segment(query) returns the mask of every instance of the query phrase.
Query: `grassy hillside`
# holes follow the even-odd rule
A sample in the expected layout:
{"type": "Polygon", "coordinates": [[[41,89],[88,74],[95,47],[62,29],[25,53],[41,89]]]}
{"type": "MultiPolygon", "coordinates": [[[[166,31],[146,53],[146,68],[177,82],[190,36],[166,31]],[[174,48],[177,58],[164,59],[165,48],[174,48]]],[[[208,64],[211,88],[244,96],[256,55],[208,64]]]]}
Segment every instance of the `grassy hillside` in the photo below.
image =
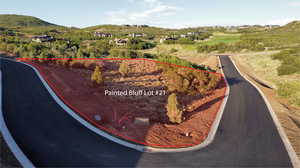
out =
{"type": "Polygon", "coordinates": [[[117,25],[97,25],[99,26],[95,26],[84,28],[84,30],[91,31],[101,31],[111,33],[118,35],[118,34],[131,33],[144,33],[156,35],[165,35],[172,31],[172,30],[160,28],[154,27],[137,27],[133,26],[117,25]]]}
{"type": "Polygon", "coordinates": [[[296,46],[300,44],[300,21],[295,21],[283,26],[278,28],[272,29],[268,31],[256,33],[249,33],[243,36],[242,35],[242,39],[250,39],[257,40],[264,44],[266,47],[279,48],[284,48],[294,46],[296,46]]]}
{"type": "Polygon", "coordinates": [[[0,15],[0,27],[29,27],[46,26],[57,26],[57,25],[47,22],[37,18],[31,16],[15,15],[0,15]]]}
{"type": "Polygon", "coordinates": [[[34,35],[44,34],[50,31],[65,31],[70,28],[68,28],[54,24],[47,22],[35,17],[30,16],[18,15],[0,15],[0,31],[6,29],[11,30],[15,32],[18,32],[28,34],[36,34],[34,35]]]}
{"type": "Polygon", "coordinates": [[[236,34],[230,33],[224,34],[226,33],[214,33],[212,38],[209,40],[203,42],[200,44],[207,45],[213,45],[221,43],[231,43],[238,42],[240,39],[241,34],[236,34]]]}

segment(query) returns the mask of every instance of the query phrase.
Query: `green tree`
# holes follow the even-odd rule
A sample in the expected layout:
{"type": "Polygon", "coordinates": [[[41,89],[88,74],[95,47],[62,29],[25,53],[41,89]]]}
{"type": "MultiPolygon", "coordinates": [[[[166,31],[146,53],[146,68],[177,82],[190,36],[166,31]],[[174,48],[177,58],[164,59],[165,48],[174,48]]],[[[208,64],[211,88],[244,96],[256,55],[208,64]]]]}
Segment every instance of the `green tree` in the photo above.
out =
{"type": "Polygon", "coordinates": [[[94,71],[91,77],[91,79],[94,83],[98,84],[102,84],[103,82],[102,72],[101,71],[99,66],[96,66],[94,71]]]}
{"type": "Polygon", "coordinates": [[[119,71],[120,72],[122,76],[127,76],[129,72],[129,67],[127,63],[125,62],[123,62],[120,64],[119,71]]]}
{"type": "Polygon", "coordinates": [[[183,114],[182,110],[179,109],[179,104],[177,99],[177,95],[175,93],[171,93],[173,94],[169,95],[168,99],[167,110],[167,115],[169,119],[170,122],[180,124],[182,121],[182,114],[183,114]]]}

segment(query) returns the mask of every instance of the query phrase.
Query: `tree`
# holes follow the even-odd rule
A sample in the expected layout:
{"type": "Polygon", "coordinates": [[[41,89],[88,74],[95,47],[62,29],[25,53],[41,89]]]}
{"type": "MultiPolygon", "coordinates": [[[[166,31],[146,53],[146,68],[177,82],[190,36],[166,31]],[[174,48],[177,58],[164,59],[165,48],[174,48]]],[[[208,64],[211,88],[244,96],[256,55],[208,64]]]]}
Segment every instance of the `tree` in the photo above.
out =
{"type": "Polygon", "coordinates": [[[129,72],[129,68],[127,63],[126,62],[122,62],[119,68],[119,72],[120,72],[122,76],[126,76],[129,72]]]}
{"type": "Polygon", "coordinates": [[[169,95],[168,99],[167,110],[167,115],[170,121],[170,122],[175,123],[176,123],[180,124],[182,121],[182,112],[183,114],[182,110],[179,109],[179,104],[177,100],[177,95],[175,93],[171,93],[173,94],[169,95]]]}
{"type": "Polygon", "coordinates": [[[94,71],[91,77],[91,80],[95,83],[99,85],[99,84],[103,83],[103,80],[102,73],[99,66],[96,66],[94,71]]]}

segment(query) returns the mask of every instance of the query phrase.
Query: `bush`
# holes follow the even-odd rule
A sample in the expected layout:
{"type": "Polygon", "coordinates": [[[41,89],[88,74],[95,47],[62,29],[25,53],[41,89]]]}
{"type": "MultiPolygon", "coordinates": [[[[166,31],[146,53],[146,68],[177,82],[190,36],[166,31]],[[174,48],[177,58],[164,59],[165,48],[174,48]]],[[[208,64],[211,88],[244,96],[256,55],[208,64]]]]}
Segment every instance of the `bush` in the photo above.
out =
{"type": "Polygon", "coordinates": [[[195,43],[192,39],[186,38],[180,38],[178,39],[166,40],[162,43],[167,44],[195,44],[195,43]]]}
{"type": "Polygon", "coordinates": [[[128,47],[131,49],[136,50],[140,50],[154,48],[156,45],[153,43],[142,41],[143,40],[132,38],[134,39],[130,39],[128,43],[128,47]]]}
{"type": "Polygon", "coordinates": [[[300,49],[296,48],[292,49],[286,50],[284,50],[279,53],[272,56],[272,58],[277,60],[281,61],[281,65],[278,67],[277,72],[278,70],[278,75],[287,75],[295,73],[299,73],[300,71],[300,49]]]}
{"type": "Polygon", "coordinates": [[[183,69],[184,68],[179,68],[168,66],[162,66],[163,71],[163,75],[165,76],[167,83],[166,81],[166,86],[170,92],[184,93],[192,95],[196,95],[194,94],[199,93],[202,95],[206,94],[210,91],[216,88],[220,80],[220,78],[218,75],[202,71],[183,69]]]}
{"type": "Polygon", "coordinates": [[[164,71],[164,75],[166,76],[167,80],[167,87],[170,92],[185,92],[186,90],[187,89],[183,87],[184,78],[180,75],[175,72],[174,70],[168,69],[168,71],[167,69],[165,73],[164,71]]]}
{"type": "Polygon", "coordinates": [[[120,64],[119,71],[120,72],[122,76],[127,76],[129,72],[129,67],[127,63],[125,62],[123,62],[120,64]]]}
{"type": "Polygon", "coordinates": [[[174,53],[178,52],[178,50],[174,48],[173,47],[170,51],[170,53],[174,53]]]}
{"type": "Polygon", "coordinates": [[[279,96],[289,99],[290,103],[294,104],[298,106],[300,106],[300,83],[297,81],[291,81],[289,82],[285,82],[278,84],[278,88],[277,92],[279,96]]]}
{"type": "Polygon", "coordinates": [[[188,67],[192,67],[192,64],[191,63],[187,61],[174,56],[165,55],[161,55],[157,57],[157,61],[167,63],[178,65],[188,67]]]}
{"type": "Polygon", "coordinates": [[[131,50],[125,50],[114,49],[110,50],[110,57],[119,58],[137,58],[138,56],[139,55],[135,52],[131,50]]]}
{"type": "Polygon", "coordinates": [[[103,83],[103,80],[102,73],[99,66],[96,66],[96,67],[91,77],[91,80],[95,83],[99,85],[99,84],[103,83]]]}
{"type": "Polygon", "coordinates": [[[180,124],[182,121],[182,114],[183,114],[182,110],[179,109],[179,104],[177,100],[177,95],[175,93],[171,93],[173,94],[169,95],[168,99],[167,110],[167,115],[169,119],[170,122],[180,124]]]}

